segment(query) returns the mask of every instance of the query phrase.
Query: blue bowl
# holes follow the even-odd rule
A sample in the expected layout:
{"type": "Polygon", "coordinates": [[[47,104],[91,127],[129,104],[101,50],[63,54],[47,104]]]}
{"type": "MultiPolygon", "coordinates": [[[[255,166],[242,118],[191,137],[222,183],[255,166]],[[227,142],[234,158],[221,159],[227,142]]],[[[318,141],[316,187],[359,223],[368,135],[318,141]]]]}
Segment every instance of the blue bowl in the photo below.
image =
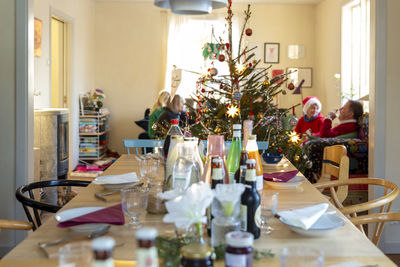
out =
{"type": "Polygon", "coordinates": [[[276,164],[280,162],[283,156],[283,154],[271,153],[263,153],[262,156],[264,160],[267,164],[276,164]]]}

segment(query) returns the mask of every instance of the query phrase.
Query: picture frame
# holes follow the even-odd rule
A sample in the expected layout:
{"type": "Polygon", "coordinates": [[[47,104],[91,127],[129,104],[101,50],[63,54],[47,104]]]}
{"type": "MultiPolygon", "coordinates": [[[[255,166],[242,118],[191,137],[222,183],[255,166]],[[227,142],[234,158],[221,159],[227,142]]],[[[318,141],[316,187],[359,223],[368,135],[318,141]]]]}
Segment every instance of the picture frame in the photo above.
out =
{"type": "Polygon", "coordinates": [[[35,17],[34,20],[34,56],[37,57],[41,57],[42,51],[42,20],[39,19],[35,17]]]}
{"type": "Polygon", "coordinates": [[[287,87],[288,87],[290,83],[294,83],[293,84],[296,88],[303,79],[304,79],[303,88],[312,88],[312,68],[310,67],[290,67],[292,68],[287,68],[287,73],[291,74],[288,74],[287,87]]]}
{"type": "Polygon", "coordinates": [[[275,64],[279,63],[280,55],[280,44],[278,43],[264,43],[264,63],[270,63],[275,64]]]}

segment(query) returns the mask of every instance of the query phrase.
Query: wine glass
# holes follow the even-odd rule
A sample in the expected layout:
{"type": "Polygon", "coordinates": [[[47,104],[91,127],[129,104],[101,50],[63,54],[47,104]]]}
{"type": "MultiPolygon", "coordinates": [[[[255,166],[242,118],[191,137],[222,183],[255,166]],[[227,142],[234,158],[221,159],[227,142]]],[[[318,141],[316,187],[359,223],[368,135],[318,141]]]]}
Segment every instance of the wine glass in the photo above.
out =
{"type": "Polygon", "coordinates": [[[121,202],[124,213],[130,217],[130,221],[127,225],[128,228],[137,229],[141,228],[143,225],[139,222],[139,217],[142,213],[146,211],[148,202],[148,188],[144,188],[138,187],[140,188],[127,188],[121,190],[121,202]]]}
{"type": "Polygon", "coordinates": [[[279,193],[277,192],[267,191],[263,191],[261,197],[261,229],[263,233],[268,235],[269,234],[274,230],[270,225],[268,225],[270,219],[274,217],[274,216],[277,212],[278,197],[279,193]]]}

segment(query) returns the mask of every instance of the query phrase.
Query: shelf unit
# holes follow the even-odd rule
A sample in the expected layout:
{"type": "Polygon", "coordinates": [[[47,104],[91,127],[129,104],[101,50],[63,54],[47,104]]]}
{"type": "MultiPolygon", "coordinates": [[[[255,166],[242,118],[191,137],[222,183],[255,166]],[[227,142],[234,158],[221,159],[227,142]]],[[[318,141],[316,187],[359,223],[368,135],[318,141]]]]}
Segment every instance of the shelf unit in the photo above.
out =
{"type": "Polygon", "coordinates": [[[105,113],[103,114],[99,114],[81,115],[79,122],[79,134],[80,138],[79,151],[79,160],[98,160],[103,158],[107,149],[108,139],[109,125],[109,121],[110,113],[105,113]]]}

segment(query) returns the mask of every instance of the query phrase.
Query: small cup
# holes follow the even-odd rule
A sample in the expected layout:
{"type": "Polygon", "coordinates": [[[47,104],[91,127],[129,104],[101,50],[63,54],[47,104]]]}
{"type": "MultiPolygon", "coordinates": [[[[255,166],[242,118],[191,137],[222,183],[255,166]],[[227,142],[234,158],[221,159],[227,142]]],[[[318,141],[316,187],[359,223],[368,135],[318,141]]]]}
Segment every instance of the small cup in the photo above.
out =
{"type": "Polygon", "coordinates": [[[288,248],[283,248],[280,255],[280,261],[281,267],[324,267],[324,253],[320,250],[308,247],[290,247],[288,248]]]}
{"type": "Polygon", "coordinates": [[[70,243],[63,246],[59,248],[59,267],[75,266],[92,267],[93,255],[91,248],[91,242],[78,242],[76,243],[70,243]]]}

